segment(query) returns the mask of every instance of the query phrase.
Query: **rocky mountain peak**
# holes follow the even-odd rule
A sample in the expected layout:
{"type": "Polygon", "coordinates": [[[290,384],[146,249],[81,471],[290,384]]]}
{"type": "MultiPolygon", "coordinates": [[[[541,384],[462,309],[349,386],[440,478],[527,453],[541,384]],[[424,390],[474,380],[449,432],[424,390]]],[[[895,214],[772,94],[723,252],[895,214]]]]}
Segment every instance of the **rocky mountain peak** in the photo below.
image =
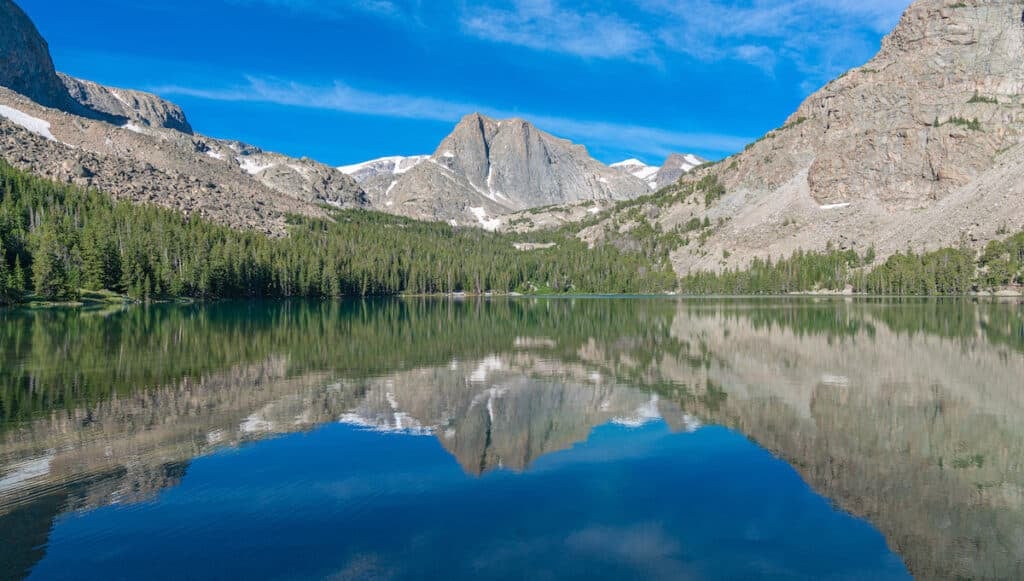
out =
{"type": "Polygon", "coordinates": [[[650,166],[635,158],[612,164],[610,167],[638,178],[647,183],[651,190],[657,190],[675,183],[684,175],[708,161],[693,154],[687,154],[671,153],[661,167],[650,166]]]}
{"type": "Polygon", "coordinates": [[[72,104],[63,83],[56,73],[47,43],[25,12],[10,0],[0,0],[0,53],[3,57],[0,61],[0,85],[11,89],[30,98],[37,103],[56,108],[69,108],[72,104]]]}

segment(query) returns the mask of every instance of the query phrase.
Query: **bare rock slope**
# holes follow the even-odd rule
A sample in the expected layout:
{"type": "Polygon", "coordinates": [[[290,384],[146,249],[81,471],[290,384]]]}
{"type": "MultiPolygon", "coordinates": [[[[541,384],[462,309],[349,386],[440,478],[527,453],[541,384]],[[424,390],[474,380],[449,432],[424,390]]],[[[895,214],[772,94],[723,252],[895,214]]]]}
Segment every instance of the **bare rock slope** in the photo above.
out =
{"type": "MultiPolygon", "coordinates": [[[[1024,228],[1024,42],[1023,4],[1016,0],[918,0],[910,6],[875,58],[832,82],[807,99],[785,124],[735,156],[684,178],[679,190],[713,175],[725,189],[723,195],[685,197],[646,213],[666,232],[705,216],[713,226],[700,243],[678,248],[671,254],[677,272],[742,266],[755,257],[786,256],[799,249],[823,249],[829,243],[862,251],[874,244],[879,259],[906,249],[925,250],[964,243],[978,247],[1004,233],[1024,228]]],[[[615,235],[632,227],[624,216],[611,216],[598,227],[585,230],[582,236],[592,240],[615,235]]]]}

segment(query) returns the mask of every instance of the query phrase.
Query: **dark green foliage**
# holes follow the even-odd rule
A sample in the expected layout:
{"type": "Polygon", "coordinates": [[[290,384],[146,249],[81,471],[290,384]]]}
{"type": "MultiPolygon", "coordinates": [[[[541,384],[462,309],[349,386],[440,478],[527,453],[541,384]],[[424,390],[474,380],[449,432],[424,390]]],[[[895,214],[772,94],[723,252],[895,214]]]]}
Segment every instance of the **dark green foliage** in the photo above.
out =
{"type": "Polygon", "coordinates": [[[696,186],[696,191],[703,192],[706,206],[710,206],[712,202],[716,201],[725,195],[726,191],[725,185],[721,184],[716,174],[708,174],[699,181],[696,186]]]}
{"type": "Polygon", "coordinates": [[[968,102],[969,104],[978,103],[994,104],[998,104],[998,100],[993,97],[984,96],[980,95],[976,90],[972,98],[968,102]]]}
{"type": "Polygon", "coordinates": [[[819,288],[840,289],[845,286],[850,271],[860,265],[862,261],[855,251],[836,251],[823,253],[799,251],[789,258],[777,261],[756,259],[744,270],[727,270],[720,274],[704,272],[692,274],[682,279],[680,287],[683,292],[689,294],[710,294],[729,295],[752,294],[782,294],[814,290],[819,288]]]}
{"type": "Polygon", "coordinates": [[[944,249],[920,255],[909,253],[892,255],[885,263],[871,271],[858,289],[874,294],[901,295],[960,295],[970,293],[973,289],[976,270],[975,263],[975,256],[972,251],[960,249],[944,249]]]}
{"type": "Polygon", "coordinates": [[[420,222],[367,211],[336,212],[331,220],[291,217],[288,237],[274,239],[256,233],[233,230],[193,216],[190,220],[171,210],[114,201],[105,194],[59,185],[29,176],[0,161],[0,244],[5,250],[0,273],[0,301],[8,303],[24,300],[26,280],[37,298],[49,300],[74,300],[82,290],[109,289],[142,300],[188,297],[205,299],[261,297],[330,297],[429,293],[549,290],[553,292],[604,293],[660,292],[674,288],[675,276],[665,258],[656,263],[641,253],[628,253],[607,244],[589,248],[569,232],[541,235],[541,242],[554,242],[554,248],[523,252],[515,249],[512,242],[533,240],[528,237],[496,234],[474,229],[454,229],[445,224],[420,222]]]}
{"type": "Polygon", "coordinates": [[[1013,284],[1024,284],[1024,233],[1020,233],[1003,241],[993,241],[988,244],[979,261],[984,270],[981,276],[981,283],[984,288],[993,289],[1013,284]]]}
{"type": "Polygon", "coordinates": [[[851,250],[843,251],[807,252],[799,251],[790,257],[776,261],[756,259],[746,268],[741,270],[727,270],[719,274],[706,272],[690,274],[679,281],[682,292],[689,294],[781,294],[820,291],[840,291],[849,286],[854,292],[881,295],[919,296],[962,295],[975,291],[1024,284],[1024,232],[1006,240],[991,242],[979,258],[972,250],[948,248],[922,254],[909,252],[892,255],[883,264],[870,269],[876,257],[875,247],[869,247],[863,258],[851,250]]]}
{"type": "Polygon", "coordinates": [[[982,129],[981,125],[978,119],[969,119],[958,117],[951,117],[948,122],[949,123],[975,131],[981,131],[982,129]]]}

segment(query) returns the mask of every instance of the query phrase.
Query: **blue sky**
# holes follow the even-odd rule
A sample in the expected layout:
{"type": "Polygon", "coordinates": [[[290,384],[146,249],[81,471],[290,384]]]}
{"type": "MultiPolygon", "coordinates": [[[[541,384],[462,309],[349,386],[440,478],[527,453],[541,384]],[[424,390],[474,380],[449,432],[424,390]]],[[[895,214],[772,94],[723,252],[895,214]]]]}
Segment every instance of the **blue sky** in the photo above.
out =
{"type": "Polygon", "coordinates": [[[431,153],[462,115],[475,111],[500,117],[523,116],[548,132],[585,144],[595,157],[608,163],[633,156],[658,165],[670,151],[693,152],[717,159],[742,148],[746,142],[781,124],[806,96],[843,71],[868,61],[911,0],[277,0],[177,0],[173,2],[129,0],[17,0],[48,39],[58,70],[109,85],[152,90],[182,105],[196,130],[210,136],[239,139],[272,150],[340,165],[386,155],[431,153]]]}

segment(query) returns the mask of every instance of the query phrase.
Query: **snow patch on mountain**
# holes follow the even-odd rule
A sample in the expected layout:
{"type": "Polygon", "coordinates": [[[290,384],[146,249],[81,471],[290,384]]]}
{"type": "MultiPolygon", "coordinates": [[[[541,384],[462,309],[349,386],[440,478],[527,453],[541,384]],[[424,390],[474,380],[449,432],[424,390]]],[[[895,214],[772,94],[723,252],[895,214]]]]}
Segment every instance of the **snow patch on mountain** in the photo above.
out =
{"type": "Polygon", "coordinates": [[[50,123],[42,119],[36,118],[21,111],[4,105],[0,105],[0,116],[1,116],[29,131],[52,141],[57,141],[50,131],[50,123]]]}
{"type": "Polygon", "coordinates": [[[340,166],[338,170],[359,180],[386,173],[397,175],[405,173],[429,157],[425,155],[415,156],[388,156],[350,165],[340,166]]]}
{"type": "Polygon", "coordinates": [[[501,219],[489,219],[485,208],[481,207],[471,207],[470,211],[477,219],[483,229],[490,231],[496,231],[501,225],[501,219]]]}
{"type": "Polygon", "coordinates": [[[648,165],[639,160],[634,158],[615,163],[609,166],[613,168],[634,176],[643,181],[653,190],[657,189],[657,178],[660,168],[648,165]]]}

